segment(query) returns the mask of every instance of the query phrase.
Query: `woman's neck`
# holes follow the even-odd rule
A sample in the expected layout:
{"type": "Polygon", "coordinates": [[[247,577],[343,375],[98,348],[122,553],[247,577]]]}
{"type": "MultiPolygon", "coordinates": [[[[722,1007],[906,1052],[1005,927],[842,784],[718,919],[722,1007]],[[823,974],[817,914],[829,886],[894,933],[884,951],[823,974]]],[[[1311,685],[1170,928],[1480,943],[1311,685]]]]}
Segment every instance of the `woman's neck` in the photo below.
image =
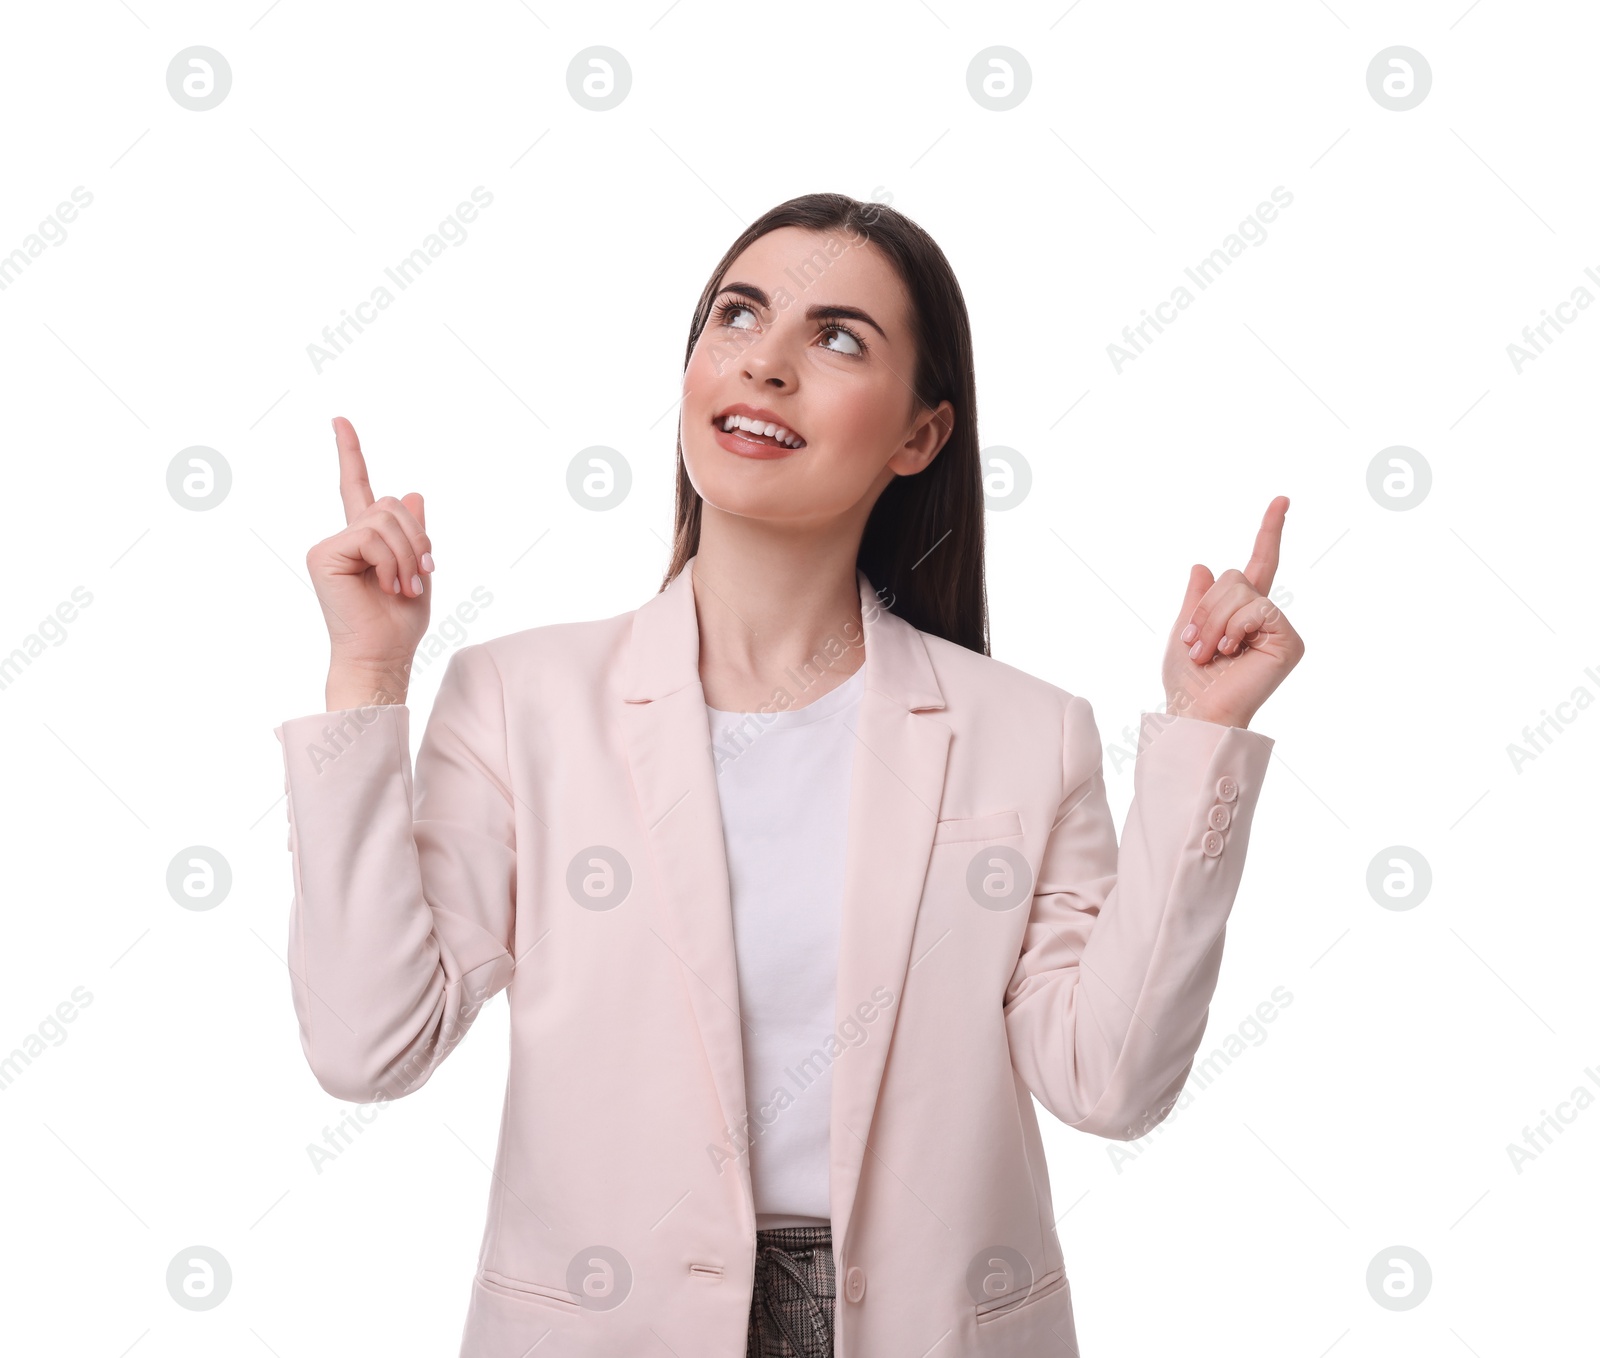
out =
{"type": "Polygon", "coordinates": [[[749,711],[804,707],[848,678],[865,662],[859,592],[856,576],[857,528],[830,534],[774,532],[771,524],[728,516],[703,505],[700,539],[691,571],[700,641],[700,674],[707,704],[724,710],[749,711]]]}

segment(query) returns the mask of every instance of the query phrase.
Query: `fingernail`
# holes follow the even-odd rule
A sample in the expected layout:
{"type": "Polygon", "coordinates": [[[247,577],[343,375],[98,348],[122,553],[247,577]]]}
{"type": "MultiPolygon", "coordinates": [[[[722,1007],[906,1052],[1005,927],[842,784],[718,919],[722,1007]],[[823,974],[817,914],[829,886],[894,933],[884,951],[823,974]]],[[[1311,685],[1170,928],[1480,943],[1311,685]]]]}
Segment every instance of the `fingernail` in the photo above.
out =
{"type": "Polygon", "coordinates": [[[413,593],[419,595],[423,592],[423,581],[419,575],[414,574],[411,581],[413,593]]]}
{"type": "Polygon", "coordinates": [[[433,559],[430,552],[425,552],[421,555],[420,562],[423,571],[432,573],[435,568],[433,559]]]}
{"type": "Polygon", "coordinates": [[[1203,649],[1204,644],[1203,641],[1197,641],[1189,651],[1190,658],[1198,659],[1203,649]]]}
{"type": "Polygon", "coordinates": [[[397,594],[401,593],[401,583],[397,575],[393,583],[393,592],[397,594]]]}
{"type": "Polygon", "coordinates": [[[1191,623],[1183,631],[1180,638],[1181,642],[1186,644],[1193,641],[1198,632],[1197,627],[1191,623]]]}

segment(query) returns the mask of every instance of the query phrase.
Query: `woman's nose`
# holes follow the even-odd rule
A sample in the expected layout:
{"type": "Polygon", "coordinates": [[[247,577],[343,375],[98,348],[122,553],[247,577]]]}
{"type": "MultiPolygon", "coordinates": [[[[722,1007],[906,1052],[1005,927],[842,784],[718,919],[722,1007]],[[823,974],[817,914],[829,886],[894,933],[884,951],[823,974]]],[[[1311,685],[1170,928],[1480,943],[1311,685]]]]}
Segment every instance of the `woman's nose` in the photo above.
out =
{"type": "Polygon", "coordinates": [[[785,389],[792,385],[794,378],[793,365],[784,348],[783,342],[770,336],[764,336],[741,356],[744,377],[750,380],[766,383],[780,389],[785,389]]]}

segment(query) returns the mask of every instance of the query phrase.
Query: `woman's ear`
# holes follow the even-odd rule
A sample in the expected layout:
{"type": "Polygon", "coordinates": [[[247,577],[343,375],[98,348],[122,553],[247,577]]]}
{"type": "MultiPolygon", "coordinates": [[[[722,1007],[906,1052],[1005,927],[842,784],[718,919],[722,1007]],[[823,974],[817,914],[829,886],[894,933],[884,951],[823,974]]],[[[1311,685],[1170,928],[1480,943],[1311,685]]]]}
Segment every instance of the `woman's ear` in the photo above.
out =
{"type": "Polygon", "coordinates": [[[954,427],[954,408],[950,400],[943,400],[937,408],[921,410],[907,440],[888,463],[888,467],[899,475],[913,475],[925,469],[949,439],[954,427]]]}

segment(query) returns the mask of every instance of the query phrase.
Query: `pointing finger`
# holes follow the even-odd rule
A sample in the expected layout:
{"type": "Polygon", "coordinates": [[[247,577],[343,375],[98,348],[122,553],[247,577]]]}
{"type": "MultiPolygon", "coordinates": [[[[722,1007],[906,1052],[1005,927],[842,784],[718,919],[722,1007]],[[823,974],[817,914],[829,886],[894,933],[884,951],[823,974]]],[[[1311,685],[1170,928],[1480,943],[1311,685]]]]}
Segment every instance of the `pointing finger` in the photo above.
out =
{"type": "Polygon", "coordinates": [[[1289,503],[1287,496],[1277,496],[1268,506],[1256,538],[1251,558],[1242,573],[1254,588],[1263,595],[1268,594],[1279,563],[1279,552],[1284,521],[1289,503]]]}
{"type": "Polygon", "coordinates": [[[346,417],[338,416],[333,419],[339,458],[340,480],[340,491],[348,525],[375,502],[356,431],[346,417]]]}

